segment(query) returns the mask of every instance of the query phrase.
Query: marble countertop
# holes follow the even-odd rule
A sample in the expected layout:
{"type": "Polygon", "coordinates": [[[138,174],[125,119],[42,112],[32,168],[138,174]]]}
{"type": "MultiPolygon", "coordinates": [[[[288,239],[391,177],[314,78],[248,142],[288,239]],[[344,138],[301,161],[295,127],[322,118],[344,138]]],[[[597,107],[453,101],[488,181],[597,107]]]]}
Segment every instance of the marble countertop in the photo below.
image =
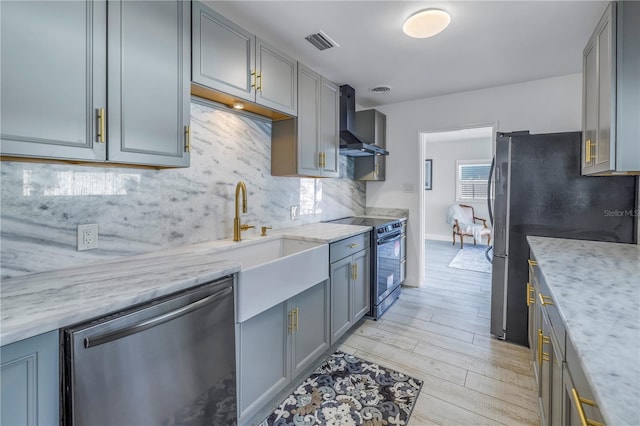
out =
{"type": "Polygon", "coordinates": [[[250,236],[239,242],[220,240],[190,245],[138,255],[112,261],[22,276],[2,281],[0,299],[0,344],[5,345],[40,334],[114,312],[223,277],[238,272],[243,265],[227,260],[212,260],[210,255],[219,253],[233,246],[252,244],[271,238],[282,236],[323,243],[329,243],[368,231],[371,227],[337,224],[317,223],[275,231],[266,237],[250,236]]]}
{"type": "Polygon", "coordinates": [[[640,425],[640,246],[635,245],[536,237],[529,236],[528,241],[560,314],[565,323],[568,337],[575,348],[605,421],[608,425],[640,425]]]}

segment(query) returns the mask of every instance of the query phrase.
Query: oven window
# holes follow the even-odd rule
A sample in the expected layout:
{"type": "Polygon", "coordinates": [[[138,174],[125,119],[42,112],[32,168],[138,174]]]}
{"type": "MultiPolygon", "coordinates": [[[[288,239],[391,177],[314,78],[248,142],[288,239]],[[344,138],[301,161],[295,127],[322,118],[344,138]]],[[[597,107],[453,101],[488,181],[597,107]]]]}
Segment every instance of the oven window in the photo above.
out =
{"type": "Polygon", "coordinates": [[[378,243],[377,276],[377,300],[378,304],[383,299],[394,289],[399,285],[401,278],[401,239],[399,235],[398,237],[388,241],[378,243]]]}

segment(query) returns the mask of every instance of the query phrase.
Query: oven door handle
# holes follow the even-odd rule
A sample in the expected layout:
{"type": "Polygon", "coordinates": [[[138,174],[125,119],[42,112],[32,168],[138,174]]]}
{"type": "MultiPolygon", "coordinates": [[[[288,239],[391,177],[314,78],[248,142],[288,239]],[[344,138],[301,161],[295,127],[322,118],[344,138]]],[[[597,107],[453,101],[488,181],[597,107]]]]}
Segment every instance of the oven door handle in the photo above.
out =
{"type": "Polygon", "coordinates": [[[402,232],[400,232],[393,234],[393,235],[382,238],[377,241],[377,245],[380,245],[399,240],[402,238],[402,232]]]}

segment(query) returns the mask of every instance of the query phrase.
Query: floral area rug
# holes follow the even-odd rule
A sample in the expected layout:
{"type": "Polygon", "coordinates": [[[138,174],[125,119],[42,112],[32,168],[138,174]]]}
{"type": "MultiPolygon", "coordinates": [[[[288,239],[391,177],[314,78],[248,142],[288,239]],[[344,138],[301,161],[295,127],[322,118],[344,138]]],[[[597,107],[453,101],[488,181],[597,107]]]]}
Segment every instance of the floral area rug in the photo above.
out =
{"type": "Polygon", "coordinates": [[[286,398],[260,426],[300,426],[323,425],[349,426],[354,425],[380,426],[389,425],[406,425],[422,386],[422,381],[345,353],[338,351],[331,355],[291,394],[286,398]]]}
{"type": "Polygon", "coordinates": [[[465,245],[464,248],[459,251],[448,266],[451,268],[461,269],[479,272],[488,273],[492,273],[492,264],[486,259],[485,252],[488,246],[484,245],[473,246],[475,245],[465,245]]]}

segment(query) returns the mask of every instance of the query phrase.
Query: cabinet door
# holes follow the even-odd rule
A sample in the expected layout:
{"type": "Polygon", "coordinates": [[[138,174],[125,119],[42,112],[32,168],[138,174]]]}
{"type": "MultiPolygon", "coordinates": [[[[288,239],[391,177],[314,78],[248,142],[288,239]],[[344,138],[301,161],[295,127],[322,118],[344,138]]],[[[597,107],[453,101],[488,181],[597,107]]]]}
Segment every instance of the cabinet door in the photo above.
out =
{"type": "Polygon", "coordinates": [[[256,41],[256,66],[257,70],[256,91],[256,103],[294,116],[297,115],[297,61],[291,58],[257,38],[256,41]]]}
{"type": "Polygon", "coordinates": [[[593,36],[584,51],[583,64],[583,118],[582,165],[582,174],[593,172],[595,152],[595,146],[597,142],[598,108],[598,72],[597,49],[597,39],[593,36]]]}
{"type": "Polygon", "coordinates": [[[189,166],[189,157],[185,145],[190,114],[190,22],[189,3],[180,1],[111,1],[108,10],[109,25],[108,34],[108,88],[109,101],[108,116],[108,155],[109,161],[164,166],[189,166]]]}
{"type": "Polygon", "coordinates": [[[254,84],[255,80],[255,48],[255,36],[199,2],[194,1],[192,6],[193,26],[193,38],[192,42],[193,56],[193,70],[192,79],[195,83],[251,101],[255,100],[254,84]]]}
{"type": "Polygon", "coordinates": [[[384,181],[386,172],[386,156],[363,156],[361,157],[354,157],[354,180],[373,181],[384,181]]]}
{"type": "Polygon", "coordinates": [[[540,340],[539,355],[540,370],[539,383],[541,406],[541,412],[542,424],[551,426],[552,385],[553,373],[552,364],[553,366],[553,346],[551,343],[551,326],[547,317],[543,311],[542,320],[542,335],[540,340]]]}
{"type": "Polygon", "coordinates": [[[323,153],[324,164],[322,168],[322,177],[339,177],[339,146],[340,142],[339,137],[339,87],[335,84],[323,78],[321,82],[321,97],[320,102],[321,106],[320,141],[321,150],[323,153]]]}
{"type": "Polygon", "coordinates": [[[551,332],[551,348],[552,354],[550,362],[549,360],[551,371],[551,381],[550,386],[551,388],[550,425],[561,425],[563,408],[563,372],[562,374],[563,364],[562,353],[560,349],[560,344],[556,337],[555,333],[551,332]]]}
{"type": "Polygon", "coordinates": [[[298,117],[297,122],[298,130],[298,175],[319,176],[321,172],[319,166],[319,151],[318,147],[320,107],[320,101],[319,97],[321,81],[321,76],[303,65],[299,64],[298,83],[298,117]]]}
{"type": "Polygon", "coordinates": [[[352,269],[351,256],[331,264],[330,276],[331,282],[331,345],[349,329],[352,324],[351,320],[352,316],[351,311],[351,293],[350,289],[352,269]]]}
{"type": "Polygon", "coordinates": [[[0,402],[0,424],[7,425],[54,425],[59,423],[59,357],[58,352],[59,342],[57,330],[4,346],[0,350],[0,381],[1,385],[0,402]]]}
{"type": "Polygon", "coordinates": [[[355,266],[355,272],[352,283],[352,310],[353,314],[352,321],[353,324],[369,312],[370,306],[370,266],[369,249],[365,249],[353,255],[352,261],[355,266]]]}
{"type": "Polygon", "coordinates": [[[288,360],[289,346],[289,336],[287,302],[283,302],[240,324],[238,328],[239,348],[238,352],[239,362],[238,377],[239,417],[244,418],[253,414],[278,392],[283,389],[290,380],[288,360]]]}
{"type": "Polygon", "coordinates": [[[612,108],[615,102],[612,105],[612,87],[615,91],[615,62],[611,55],[615,54],[612,50],[612,33],[611,6],[609,6],[602,20],[601,20],[597,34],[597,66],[598,70],[597,79],[598,97],[597,142],[595,152],[594,172],[608,171],[616,167],[612,163],[613,157],[611,154],[612,142],[616,139],[612,125],[615,121],[615,112],[612,108]]]}
{"type": "Polygon", "coordinates": [[[93,161],[103,161],[105,157],[105,144],[98,141],[97,109],[106,107],[106,2],[97,1],[0,1],[1,31],[0,61],[1,65],[0,94],[1,100],[0,123],[1,155],[93,161]]]}
{"type": "Polygon", "coordinates": [[[309,367],[330,346],[329,329],[329,281],[324,281],[296,296],[290,305],[292,309],[297,309],[295,316],[296,327],[292,335],[292,372],[291,377],[295,377],[303,370],[309,367]]]}

